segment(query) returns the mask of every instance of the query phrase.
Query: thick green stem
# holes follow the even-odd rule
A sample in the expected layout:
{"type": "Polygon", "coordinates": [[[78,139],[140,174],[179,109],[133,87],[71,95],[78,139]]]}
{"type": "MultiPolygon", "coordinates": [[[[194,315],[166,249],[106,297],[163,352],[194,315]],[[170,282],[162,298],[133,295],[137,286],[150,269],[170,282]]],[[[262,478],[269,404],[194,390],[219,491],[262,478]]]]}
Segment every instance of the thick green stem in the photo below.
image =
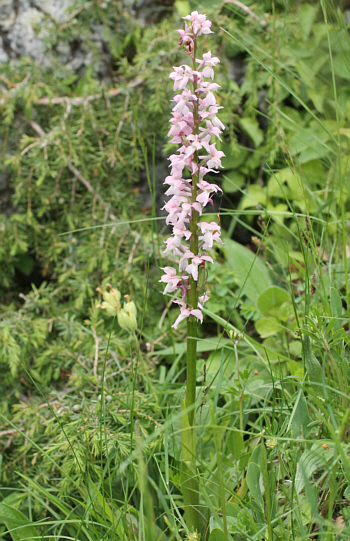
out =
{"type": "MultiPolygon", "coordinates": [[[[193,321],[189,319],[187,325],[187,373],[186,396],[186,407],[189,408],[194,406],[196,398],[196,366],[197,344],[197,320],[193,321]]],[[[189,425],[193,427],[195,415],[195,410],[193,409],[188,412],[189,425]]]]}

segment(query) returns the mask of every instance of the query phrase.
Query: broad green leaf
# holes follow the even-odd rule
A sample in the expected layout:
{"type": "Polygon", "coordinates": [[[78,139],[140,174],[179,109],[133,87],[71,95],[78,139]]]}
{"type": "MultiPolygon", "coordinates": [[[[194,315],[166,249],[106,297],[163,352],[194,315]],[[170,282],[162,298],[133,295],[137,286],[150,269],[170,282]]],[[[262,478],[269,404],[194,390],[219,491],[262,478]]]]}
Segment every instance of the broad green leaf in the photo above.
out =
{"type": "Polygon", "coordinates": [[[217,375],[221,368],[222,363],[223,364],[222,368],[223,376],[228,379],[232,373],[236,371],[236,361],[235,357],[234,352],[225,351],[224,356],[222,356],[222,349],[219,351],[213,351],[209,356],[206,362],[206,369],[208,381],[217,375]]]}
{"type": "Polygon", "coordinates": [[[11,536],[13,541],[34,541],[37,539],[41,539],[35,527],[31,525],[29,520],[25,516],[25,515],[15,508],[11,506],[4,503],[0,503],[0,523],[4,523],[11,536]]]}
{"type": "Polygon", "coordinates": [[[236,192],[240,188],[241,188],[244,183],[245,179],[245,177],[243,174],[236,170],[232,170],[227,172],[224,176],[224,178],[222,184],[222,188],[225,194],[226,193],[232,193],[236,192]]]}
{"type": "Polygon", "coordinates": [[[293,409],[291,421],[291,433],[293,438],[306,437],[308,436],[311,430],[312,429],[307,427],[310,422],[306,401],[303,394],[301,390],[300,390],[295,404],[293,409]]]}
{"type": "Polygon", "coordinates": [[[294,316],[294,312],[293,307],[290,300],[287,302],[283,303],[279,306],[278,313],[278,319],[283,320],[281,321],[286,321],[292,317],[294,316]]]}
{"type": "Polygon", "coordinates": [[[258,298],[257,305],[261,313],[265,316],[271,315],[274,316],[278,316],[279,309],[282,304],[290,302],[290,295],[286,290],[276,286],[271,286],[265,290],[258,298]]]}
{"type": "Polygon", "coordinates": [[[268,193],[270,197],[274,196],[278,196],[283,197],[283,191],[281,188],[286,182],[289,183],[291,179],[295,179],[295,175],[289,168],[285,168],[280,170],[272,175],[269,179],[267,186],[268,190],[268,193]]]}
{"type": "Polygon", "coordinates": [[[235,430],[230,432],[227,442],[227,449],[232,455],[236,463],[240,460],[242,456],[245,452],[245,446],[243,434],[235,430]]]}
{"type": "Polygon", "coordinates": [[[304,451],[299,461],[298,461],[295,478],[295,485],[296,493],[298,494],[310,480],[316,471],[320,471],[326,469],[327,463],[333,459],[334,453],[334,447],[328,445],[324,447],[321,441],[312,445],[311,449],[304,451]]]}
{"type": "Polygon", "coordinates": [[[253,498],[262,510],[264,508],[263,493],[263,484],[261,462],[261,444],[259,444],[253,453],[248,465],[247,475],[246,479],[249,490],[253,498]]]}
{"type": "MultiPolygon", "coordinates": [[[[323,114],[323,107],[324,97],[324,92],[310,88],[310,89],[306,90],[309,97],[312,101],[314,105],[318,112],[323,114]]],[[[324,89],[326,88],[328,87],[324,87],[324,89]]]]}
{"type": "Polygon", "coordinates": [[[300,25],[303,33],[303,37],[305,40],[308,38],[317,14],[318,6],[312,6],[311,4],[305,3],[300,6],[298,10],[298,16],[300,25]]]}
{"type": "Polygon", "coordinates": [[[224,532],[220,529],[216,528],[212,530],[209,537],[209,541],[225,541],[225,537],[224,532]]]}
{"type": "Polygon", "coordinates": [[[248,136],[250,137],[254,144],[256,148],[260,146],[263,141],[263,133],[259,126],[258,122],[257,120],[250,117],[246,117],[239,120],[242,127],[248,136]]]}
{"type": "Polygon", "coordinates": [[[248,151],[242,148],[241,148],[234,153],[230,144],[225,144],[225,143],[221,145],[221,149],[226,156],[222,158],[221,162],[224,169],[236,169],[240,167],[245,161],[248,155],[248,151]]]}
{"type": "Polygon", "coordinates": [[[185,17],[191,11],[189,3],[187,0],[176,0],[174,6],[178,13],[181,17],[185,17]]]}
{"type": "Polygon", "coordinates": [[[272,317],[268,318],[263,317],[258,320],[255,324],[256,329],[259,334],[262,338],[266,338],[275,334],[283,330],[283,327],[278,323],[277,319],[272,317]]]}
{"type": "Polygon", "coordinates": [[[251,207],[256,207],[257,203],[265,206],[267,201],[267,195],[266,190],[260,186],[256,184],[252,184],[248,189],[243,199],[241,206],[242,210],[251,207]]]}
{"type": "Polygon", "coordinates": [[[199,488],[196,469],[195,446],[195,432],[190,424],[188,416],[188,412],[186,412],[186,404],[184,398],[181,401],[181,441],[182,457],[180,474],[181,472],[181,491],[183,496],[185,507],[185,519],[187,524],[197,524],[199,521],[198,509],[199,499],[199,488]]]}
{"type": "Polygon", "coordinates": [[[347,80],[350,80],[350,70],[349,57],[348,53],[344,52],[337,55],[333,58],[333,65],[335,74],[340,77],[347,80]]]}
{"type": "Polygon", "coordinates": [[[225,239],[225,245],[222,247],[228,262],[235,273],[235,278],[243,293],[252,301],[256,304],[258,298],[261,292],[267,289],[272,283],[267,267],[261,259],[255,254],[240,244],[230,239],[225,239]]]}
{"type": "MultiPolygon", "coordinates": [[[[232,344],[232,340],[224,338],[220,339],[221,338],[212,337],[214,338],[203,339],[199,339],[197,343],[197,352],[204,352],[216,350],[232,344]]],[[[178,355],[187,351],[187,345],[186,341],[181,343],[178,343],[163,350],[157,350],[154,354],[165,356],[172,355],[178,355]]]]}

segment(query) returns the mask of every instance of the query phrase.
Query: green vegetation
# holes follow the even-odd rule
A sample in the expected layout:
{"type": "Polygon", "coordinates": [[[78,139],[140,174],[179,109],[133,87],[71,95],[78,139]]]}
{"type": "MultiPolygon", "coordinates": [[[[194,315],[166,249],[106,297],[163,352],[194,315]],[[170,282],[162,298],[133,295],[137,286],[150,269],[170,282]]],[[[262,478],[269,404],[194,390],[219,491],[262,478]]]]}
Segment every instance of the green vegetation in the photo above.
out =
{"type": "Polygon", "coordinates": [[[165,175],[171,146],[166,143],[172,86],[167,74],[184,60],[172,33],[181,26],[180,17],[194,8],[207,13],[213,23],[212,52],[221,58],[217,79],[223,108],[221,118],[227,127],[222,148],[226,155],[221,181],[224,192],[220,210],[225,245],[214,252],[208,278],[211,294],[198,342],[196,435],[199,500],[204,517],[201,541],[346,540],[350,537],[349,321],[350,121],[350,41],[345,10],[328,2],[274,1],[214,2],[177,1],[159,22],[142,27],[119,0],[82,2],[77,0],[66,25],[47,20],[45,62],[24,57],[1,68],[1,167],[11,175],[11,193],[0,218],[0,304],[0,363],[1,375],[0,428],[0,538],[14,541],[38,539],[177,541],[188,538],[180,486],[181,404],[185,387],[185,325],[170,329],[179,312],[161,292],[159,266],[166,262],[161,252],[166,229],[157,212],[164,199],[158,177],[165,175]],[[125,330],[99,306],[109,283],[134,301],[138,310],[136,335],[125,330]],[[91,67],[79,75],[61,64],[60,45],[84,38],[91,54],[91,67]],[[101,24],[109,47],[108,82],[99,80],[96,66],[107,59],[90,38],[91,24],[101,24]]]}

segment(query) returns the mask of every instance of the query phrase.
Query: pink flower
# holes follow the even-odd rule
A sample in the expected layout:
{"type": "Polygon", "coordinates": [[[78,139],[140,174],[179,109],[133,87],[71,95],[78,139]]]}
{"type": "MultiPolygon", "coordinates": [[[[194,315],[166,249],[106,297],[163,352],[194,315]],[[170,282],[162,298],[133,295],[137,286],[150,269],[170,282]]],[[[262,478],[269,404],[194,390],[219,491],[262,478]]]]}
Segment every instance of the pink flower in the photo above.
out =
{"type": "Polygon", "coordinates": [[[181,278],[177,276],[176,275],[176,269],[172,267],[168,266],[167,267],[161,268],[166,273],[161,277],[160,282],[164,282],[167,284],[163,293],[164,294],[174,292],[178,287],[179,282],[181,282],[181,278]]]}
{"type": "Polygon", "coordinates": [[[189,263],[189,260],[194,258],[195,257],[193,253],[189,250],[186,250],[181,256],[179,263],[179,270],[181,271],[185,270],[189,263]]]}
{"type": "Polygon", "coordinates": [[[192,132],[192,128],[184,121],[180,121],[172,126],[168,133],[168,136],[173,135],[173,137],[170,142],[173,143],[177,143],[181,144],[183,142],[182,139],[183,136],[187,136],[191,134],[192,132]]]}
{"type": "MultiPolygon", "coordinates": [[[[206,164],[209,168],[213,168],[222,167],[221,162],[221,157],[225,157],[225,154],[221,151],[217,151],[215,143],[211,145],[209,145],[210,149],[210,153],[209,158],[206,162],[206,164]]],[[[208,159],[207,158],[209,157],[205,156],[200,156],[200,158],[208,159]]]]}
{"type": "Polygon", "coordinates": [[[221,86],[215,83],[205,82],[203,82],[197,90],[197,92],[201,92],[205,94],[206,94],[205,101],[205,106],[211,106],[216,105],[216,99],[213,93],[214,92],[221,86]]]}
{"type": "Polygon", "coordinates": [[[200,34],[205,34],[212,33],[211,29],[210,31],[211,22],[206,20],[206,14],[200,15],[196,10],[189,15],[183,18],[191,21],[191,28],[193,33],[197,35],[196,37],[202,35],[200,34]]]}
{"type": "Polygon", "coordinates": [[[181,226],[177,225],[173,227],[173,234],[176,236],[182,235],[180,236],[185,238],[187,241],[191,238],[192,234],[190,230],[187,229],[183,226],[181,226]]]}
{"type": "Polygon", "coordinates": [[[208,297],[207,293],[204,293],[203,295],[198,298],[198,306],[202,311],[204,303],[208,300],[209,300],[209,295],[208,297]]]}
{"type": "Polygon", "coordinates": [[[171,185],[165,193],[167,195],[174,195],[182,197],[184,196],[186,197],[190,197],[190,194],[191,190],[188,186],[188,183],[187,183],[181,179],[182,180],[175,180],[175,181],[171,183],[171,185]]]}
{"type": "Polygon", "coordinates": [[[184,114],[188,113],[190,109],[193,105],[192,106],[192,102],[197,100],[197,97],[193,94],[188,89],[184,89],[182,93],[183,94],[175,95],[173,100],[177,104],[173,107],[173,111],[178,112],[182,112],[180,113],[184,114]]]}
{"type": "Polygon", "coordinates": [[[216,64],[220,62],[220,60],[216,57],[211,57],[211,50],[207,53],[203,54],[203,60],[196,59],[198,60],[195,61],[200,64],[198,68],[199,69],[200,69],[204,66],[205,66],[202,72],[204,77],[213,79],[214,77],[214,72],[213,68],[216,64]]]}
{"type": "Polygon", "coordinates": [[[190,156],[196,152],[197,151],[204,147],[208,147],[208,146],[205,141],[200,141],[198,135],[194,135],[192,134],[187,136],[187,140],[191,143],[186,147],[185,152],[186,156],[190,156]]]}
{"type": "Polygon", "coordinates": [[[223,243],[220,237],[220,233],[221,229],[217,223],[213,222],[208,223],[206,222],[199,222],[199,226],[203,235],[199,237],[199,241],[202,241],[202,247],[201,245],[202,250],[207,250],[212,248],[214,240],[222,244],[223,243]]]}
{"type": "Polygon", "coordinates": [[[218,137],[221,142],[223,140],[219,137],[222,132],[219,128],[213,125],[210,120],[206,120],[206,128],[201,127],[198,129],[204,133],[201,135],[209,136],[209,141],[211,135],[214,135],[218,137]]]}
{"type": "Polygon", "coordinates": [[[187,85],[189,80],[193,79],[193,73],[194,73],[191,67],[187,65],[185,65],[178,67],[174,67],[175,71],[170,74],[169,77],[170,78],[174,80],[174,90],[180,89],[184,89],[187,85]]]}
{"type": "Polygon", "coordinates": [[[213,202],[212,201],[210,197],[211,193],[213,192],[217,193],[218,190],[222,192],[222,190],[219,186],[215,184],[211,184],[203,180],[202,180],[198,183],[197,187],[202,191],[197,196],[197,201],[203,205],[204,208],[210,200],[211,204],[213,202]]]}
{"type": "Polygon", "coordinates": [[[213,263],[213,259],[209,256],[205,254],[201,255],[203,256],[194,256],[191,263],[186,267],[186,271],[193,276],[194,280],[198,281],[198,267],[206,261],[213,263]]]}
{"type": "Polygon", "coordinates": [[[191,315],[195,316],[199,321],[203,322],[203,317],[202,313],[200,309],[187,308],[188,305],[183,301],[179,300],[178,300],[173,301],[180,305],[180,314],[173,325],[171,326],[176,329],[177,329],[179,323],[183,320],[191,315]]]}

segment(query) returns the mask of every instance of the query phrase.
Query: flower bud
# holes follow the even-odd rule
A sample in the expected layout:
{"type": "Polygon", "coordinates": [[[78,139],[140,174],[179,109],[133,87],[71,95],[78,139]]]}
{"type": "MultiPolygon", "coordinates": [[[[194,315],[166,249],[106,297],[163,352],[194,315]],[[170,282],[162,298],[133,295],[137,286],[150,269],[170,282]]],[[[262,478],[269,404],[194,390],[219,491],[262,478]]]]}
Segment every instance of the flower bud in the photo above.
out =
{"type": "Polygon", "coordinates": [[[123,308],[119,310],[117,316],[119,325],[123,329],[127,331],[135,331],[137,328],[137,310],[134,301],[130,301],[129,295],[126,295],[127,302],[124,304],[123,308]]]}
{"type": "Polygon", "coordinates": [[[199,541],[199,539],[200,539],[198,534],[196,533],[198,532],[193,532],[189,534],[188,533],[187,541],[199,541]]]}
{"type": "Polygon", "coordinates": [[[100,288],[96,289],[102,294],[104,301],[98,307],[106,310],[107,314],[112,317],[116,316],[120,308],[120,304],[121,294],[118,289],[112,287],[111,284],[107,284],[110,290],[108,291],[104,291],[100,288]]]}

